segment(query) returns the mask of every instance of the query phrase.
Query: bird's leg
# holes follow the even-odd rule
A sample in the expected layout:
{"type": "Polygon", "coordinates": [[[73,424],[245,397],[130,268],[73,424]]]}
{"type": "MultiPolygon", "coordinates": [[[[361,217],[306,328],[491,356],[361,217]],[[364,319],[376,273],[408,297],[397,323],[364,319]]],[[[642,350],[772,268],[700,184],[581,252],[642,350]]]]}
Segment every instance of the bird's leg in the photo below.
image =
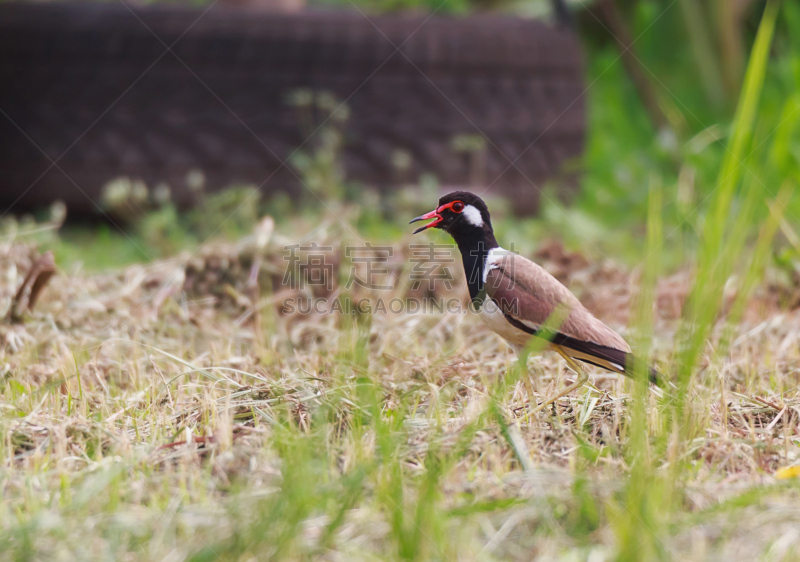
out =
{"type": "Polygon", "coordinates": [[[533,414],[537,413],[567,394],[584,385],[588,380],[588,373],[571,357],[567,354],[558,346],[553,346],[553,349],[559,353],[564,358],[567,363],[576,373],[577,377],[575,381],[563,389],[555,395],[549,398],[529,412],[533,414]]]}
{"type": "Polygon", "coordinates": [[[529,354],[525,346],[515,345],[513,347],[516,354],[520,371],[520,376],[526,376],[528,371],[527,370],[527,362],[529,354]]]}
{"type": "MultiPolygon", "coordinates": [[[[528,398],[528,404],[531,405],[535,403],[535,387],[529,372],[527,363],[528,363],[529,352],[527,346],[521,346],[517,345],[515,349],[517,353],[520,372],[520,377],[522,378],[528,398]]],[[[529,421],[527,417],[531,414],[526,412],[525,419],[526,423],[529,421]]]]}

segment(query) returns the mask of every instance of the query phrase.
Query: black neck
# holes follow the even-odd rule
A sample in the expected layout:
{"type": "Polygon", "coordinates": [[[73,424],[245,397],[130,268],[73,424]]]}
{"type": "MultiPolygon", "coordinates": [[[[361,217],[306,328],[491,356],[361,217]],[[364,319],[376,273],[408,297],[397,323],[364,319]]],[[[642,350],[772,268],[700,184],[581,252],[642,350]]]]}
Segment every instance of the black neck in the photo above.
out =
{"type": "Polygon", "coordinates": [[[499,246],[490,227],[481,228],[464,228],[452,234],[461,254],[470,296],[473,301],[483,288],[483,274],[487,255],[490,250],[499,246]]]}

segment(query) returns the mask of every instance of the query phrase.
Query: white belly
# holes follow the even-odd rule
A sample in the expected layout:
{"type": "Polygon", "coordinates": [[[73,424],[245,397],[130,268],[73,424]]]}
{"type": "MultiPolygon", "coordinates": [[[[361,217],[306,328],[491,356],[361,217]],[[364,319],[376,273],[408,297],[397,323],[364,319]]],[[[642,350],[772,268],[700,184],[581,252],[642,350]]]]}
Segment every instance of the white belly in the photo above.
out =
{"type": "Polygon", "coordinates": [[[532,336],[526,332],[511,325],[506,318],[495,302],[488,297],[484,302],[479,314],[484,323],[493,331],[505,339],[514,346],[524,346],[532,336]]]}

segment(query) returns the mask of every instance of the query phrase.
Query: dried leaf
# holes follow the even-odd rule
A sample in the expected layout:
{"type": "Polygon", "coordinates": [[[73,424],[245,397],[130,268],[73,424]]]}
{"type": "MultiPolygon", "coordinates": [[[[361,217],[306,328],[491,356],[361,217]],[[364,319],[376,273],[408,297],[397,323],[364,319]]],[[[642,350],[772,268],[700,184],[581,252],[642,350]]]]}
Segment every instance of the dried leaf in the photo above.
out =
{"type": "Polygon", "coordinates": [[[22,320],[24,313],[32,311],[42,292],[47,284],[56,272],[56,269],[53,252],[48,251],[36,260],[26,276],[22,284],[13,298],[11,309],[11,320],[18,323],[22,320]]]}

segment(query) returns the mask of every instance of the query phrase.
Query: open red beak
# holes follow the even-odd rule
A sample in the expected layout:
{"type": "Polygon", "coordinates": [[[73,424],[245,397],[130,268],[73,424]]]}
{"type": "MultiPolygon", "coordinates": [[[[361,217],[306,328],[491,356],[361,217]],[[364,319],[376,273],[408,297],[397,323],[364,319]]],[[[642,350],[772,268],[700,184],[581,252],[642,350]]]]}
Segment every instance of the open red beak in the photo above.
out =
{"type": "Polygon", "coordinates": [[[430,212],[415,218],[408,223],[411,224],[423,220],[434,218],[435,220],[415,230],[412,234],[416,234],[420,232],[429,228],[433,227],[443,220],[442,216],[438,213],[439,209],[438,208],[430,212]]]}

